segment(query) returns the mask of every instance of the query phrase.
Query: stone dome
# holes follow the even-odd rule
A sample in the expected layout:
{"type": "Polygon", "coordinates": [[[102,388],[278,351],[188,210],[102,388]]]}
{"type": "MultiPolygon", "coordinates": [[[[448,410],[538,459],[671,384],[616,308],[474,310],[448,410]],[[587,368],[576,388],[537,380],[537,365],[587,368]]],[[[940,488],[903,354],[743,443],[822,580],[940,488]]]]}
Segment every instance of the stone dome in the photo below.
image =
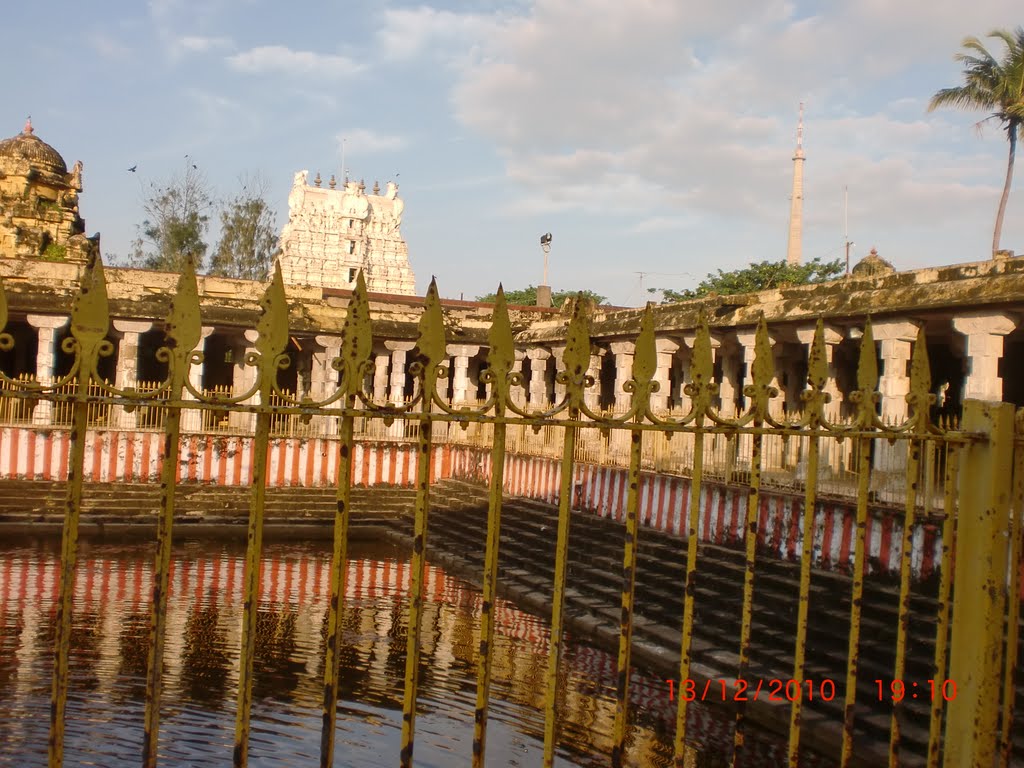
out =
{"type": "Polygon", "coordinates": [[[891,263],[879,256],[876,249],[872,248],[871,252],[853,267],[851,271],[854,275],[861,277],[870,277],[888,274],[895,272],[895,268],[891,263]]]}
{"type": "Polygon", "coordinates": [[[0,162],[5,160],[26,161],[32,168],[59,175],[67,175],[67,167],[65,161],[55,149],[34,135],[30,120],[22,132],[16,136],[0,141],[0,162]]]}

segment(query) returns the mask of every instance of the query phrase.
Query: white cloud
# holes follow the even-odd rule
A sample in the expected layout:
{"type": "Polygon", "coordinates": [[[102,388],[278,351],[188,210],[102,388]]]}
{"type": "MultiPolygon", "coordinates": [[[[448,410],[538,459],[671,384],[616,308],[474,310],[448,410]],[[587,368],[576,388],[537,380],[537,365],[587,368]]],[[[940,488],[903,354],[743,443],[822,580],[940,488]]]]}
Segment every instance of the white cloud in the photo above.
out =
{"type": "Polygon", "coordinates": [[[217,49],[232,47],[232,42],[230,38],[217,36],[211,37],[195,35],[187,35],[179,38],[175,41],[175,48],[182,52],[201,53],[205,53],[217,49]]]}
{"type": "Polygon", "coordinates": [[[408,145],[408,141],[405,137],[390,135],[364,129],[353,129],[338,134],[336,138],[339,151],[341,153],[343,141],[345,146],[344,151],[348,157],[357,157],[364,154],[374,154],[400,151],[408,145]]]}
{"type": "Polygon", "coordinates": [[[87,39],[89,45],[103,58],[113,60],[122,60],[128,58],[131,53],[131,48],[121,41],[103,32],[96,31],[88,34],[87,39]]]}
{"type": "Polygon", "coordinates": [[[480,50],[480,42],[491,39],[500,32],[502,27],[513,20],[504,10],[492,14],[476,13],[460,13],[423,6],[411,9],[386,9],[383,15],[383,22],[377,34],[378,48],[386,59],[397,61],[410,60],[425,54],[431,54],[451,64],[463,66],[471,65],[475,61],[480,50]]]}
{"type": "Polygon", "coordinates": [[[453,106],[456,119],[470,132],[493,144],[521,195],[502,209],[510,217],[576,211],[606,219],[621,216],[623,232],[653,233],[733,222],[771,252],[784,252],[798,101],[807,100],[805,214],[808,225],[840,233],[842,190],[847,184],[858,193],[850,211],[871,231],[909,234],[928,230],[940,210],[944,226],[989,217],[1000,169],[991,159],[998,142],[969,146],[950,116],[925,114],[928,95],[958,77],[951,58],[964,34],[982,33],[1012,17],[1010,0],[982,0],[968,30],[954,0],[909,0],[910,7],[875,0],[832,7],[802,17],[788,0],[710,4],[693,0],[536,0],[518,11],[461,14],[429,8],[388,12],[379,38],[390,57],[437,55],[454,64],[453,106]],[[935,83],[921,79],[921,68],[933,68],[935,83]]]}
{"type": "Polygon", "coordinates": [[[260,74],[313,75],[332,78],[343,78],[352,76],[362,70],[363,66],[349,57],[335,54],[322,54],[309,51],[298,51],[276,45],[252,48],[227,57],[228,66],[236,71],[251,74],[260,74]]]}

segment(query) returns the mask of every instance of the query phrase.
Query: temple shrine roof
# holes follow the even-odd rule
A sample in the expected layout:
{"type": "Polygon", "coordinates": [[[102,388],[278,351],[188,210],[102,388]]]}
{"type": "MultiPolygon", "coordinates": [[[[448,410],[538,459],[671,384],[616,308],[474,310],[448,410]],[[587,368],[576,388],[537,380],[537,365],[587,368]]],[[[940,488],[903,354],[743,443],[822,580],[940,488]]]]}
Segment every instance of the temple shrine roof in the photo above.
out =
{"type": "Polygon", "coordinates": [[[0,141],[0,160],[26,161],[31,168],[57,174],[63,175],[67,173],[67,165],[58,151],[48,144],[37,137],[29,119],[22,132],[13,137],[0,141]]]}

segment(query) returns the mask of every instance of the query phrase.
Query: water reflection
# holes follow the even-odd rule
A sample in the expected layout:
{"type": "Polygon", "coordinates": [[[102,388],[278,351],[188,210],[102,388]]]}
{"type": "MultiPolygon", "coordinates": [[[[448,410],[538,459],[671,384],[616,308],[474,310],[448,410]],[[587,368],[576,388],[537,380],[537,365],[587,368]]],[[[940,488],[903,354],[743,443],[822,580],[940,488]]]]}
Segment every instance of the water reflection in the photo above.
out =
{"type": "MultiPolygon", "coordinates": [[[[136,765],[141,748],[152,549],[150,544],[115,544],[84,541],[76,581],[66,764],[136,765]]],[[[175,550],[171,575],[160,748],[163,765],[222,765],[230,758],[242,614],[244,551],[233,543],[189,541],[175,550]]],[[[266,544],[257,627],[251,760],[252,765],[316,764],[319,741],[321,682],[327,620],[330,553],[319,544],[266,544]]],[[[337,766],[393,766],[399,751],[410,567],[404,552],[390,546],[353,544],[348,572],[339,704],[337,766]]],[[[6,723],[0,745],[0,764],[44,766],[60,542],[50,539],[26,539],[0,544],[0,723],[6,723]]],[[[475,700],[475,649],[480,613],[480,593],[437,567],[427,569],[416,757],[417,766],[462,765],[470,761],[475,700]]],[[[497,602],[492,719],[488,737],[489,764],[505,766],[540,765],[548,633],[545,622],[503,601],[497,602]]],[[[614,657],[569,640],[560,699],[563,765],[607,765],[614,712],[614,657]]],[[[631,694],[634,712],[629,761],[638,766],[668,766],[671,759],[671,733],[674,711],[663,682],[635,673],[631,694]]],[[[731,742],[729,722],[701,707],[692,707],[692,727],[713,750],[731,742]]],[[[781,746],[755,737],[745,765],[776,765],[785,761],[781,746]]]]}

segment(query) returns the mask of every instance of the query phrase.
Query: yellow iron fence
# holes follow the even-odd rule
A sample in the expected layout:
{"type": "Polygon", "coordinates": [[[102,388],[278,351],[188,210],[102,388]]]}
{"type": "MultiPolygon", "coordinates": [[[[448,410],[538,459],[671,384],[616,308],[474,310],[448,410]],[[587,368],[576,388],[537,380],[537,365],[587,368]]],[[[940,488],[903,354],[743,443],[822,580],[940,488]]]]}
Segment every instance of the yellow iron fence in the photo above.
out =
{"type": "MultiPolygon", "coordinates": [[[[244,767],[248,759],[268,443],[274,431],[296,430],[316,419],[338,435],[337,495],[324,678],[321,766],[333,765],[350,507],[352,447],[358,430],[398,436],[418,446],[400,765],[414,764],[422,612],[431,502],[430,454],[438,438],[473,440],[491,453],[473,750],[463,758],[480,767],[485,761],[495,628],[494,618],[506,451],[551,452],[561,465],[546,688],[543,766],[552,766],[559,735],[556,701],[564,635],[573,467],[577,461],[624,462],[628,470],[612,766],[626,764],[638,549],[642,534],[638,517],[640,472],[645,468],[668,468],[690,477],[683,610],[678,618],[679,682],[692,679],[696,584],[704,555],[698,545],[701,484],[718,476],[745,486],[743,594],[734,679],[745,682],[751,671],[754,596],[759,577],[758,516],[762,490],[776,475],[799,478],[804,532],[812,531],[817,498],[831,491],[819,478],[843,485],[856,501],[846,678],[841,683],[844,717],[836,756],[843,767],[855,764],[859,672],[869,507],[898,486],[874,485],[880,467],[900,476],[901,525],[898,614],[891,681],[906,681],[914,529],[923,515],[941,520],[942,552],[934,639],[933,680],[955,680],[957,696],[933,698],[926,765],[967,766],[1007,764],[1010,750],[1019,618],[1024,454],[1012,405],[968,401],[958,429],[930,422],[930,372],[923,332],[914,344],[907,421],[892,426],[878,417],[878,374],[870,323],[864,329],[852,419],[838,423],[827,418],[827,361],[820,321],[809,354],[807,383],[800,414],[780,415],[770,406],[777,395],[769,336],[763,317],[757,328],[752,383],[743,390],[749,405],[739,416],[725,417],[716,408],[709,326],[702,320],[695,336],[686,413],[653,413],[656,360],[655,330],[650,312],[642,316],[625,411],[597,413],[587,403],[591,341],[587,308],[578,302],[566,332],[561,400],[544,411],[526,411],[512,394],[525,383],[514,369],[514,340],[503,295],[497,292],[483,380],[491,394],[485,402],[453,406],[441,397],[438,383],[448,376],[444,317],[433,282],[425,299],[412,373],[418,383],[417,396],[401,404],[377,404],[362,388],[371,363],[373,329],[362,274],[349,304],[338,357],[331,363],[340,374],[340,385],[317,402],[277,388],[277,372],[287,362],[288,306],[279,268],[262,299],[256,347],[244,360],[256,373],[246,392],[199,391],[189,377],[190,366],[202,361],[200,304],[194,271],[188,266],[170,303],[165,342],[157,357],[168,365],[168,379],[153,386],[116,387],[98,377],[98,360],[114,351],[106,337],[110,321],[102,264],[96,257],[86,267],[63,350],[74,358],[68,375],[49,383],[2,378],[1,411],[16,420],[31,401],[52,403],[54,417],[68,421],[71,436],[54,659],[49,750],[50,766],[63,763],[70,635],[86,430],[119,414],[134,412],[138,427],[161,428],[167,456],[175,453],[181,438],[183,413],[202,411],[201,429],[214,430],[243,425],[255,434],[233,764],[244,767]]],[[[153,582],[142,765],[157,763],[170,556],[177,480],[175,462],[164,461],[153,582]]],[[[813,536],[802,535],[791,677],[799,691],[808,677],[806,666],[813,536]]],[[[693,764],[695,757],[687,725],[688,697],[679,695],[675,731],[675,765],[693,764]]],[[[788,765],[798,766],[805,711],[801,695],[788,702],[788,765]]],[[[902,698],[889,716],[889,766],[901,765],[902,698]]],[[[744,700],[736,700],[733,765],[742,757],[749,712],[744,700]]],[[[7,324],[8,306],[0,284],[0,332],[7,324]]],[[[0,350],[13,347],[12,336],[0,333],[0,350]]]]}

